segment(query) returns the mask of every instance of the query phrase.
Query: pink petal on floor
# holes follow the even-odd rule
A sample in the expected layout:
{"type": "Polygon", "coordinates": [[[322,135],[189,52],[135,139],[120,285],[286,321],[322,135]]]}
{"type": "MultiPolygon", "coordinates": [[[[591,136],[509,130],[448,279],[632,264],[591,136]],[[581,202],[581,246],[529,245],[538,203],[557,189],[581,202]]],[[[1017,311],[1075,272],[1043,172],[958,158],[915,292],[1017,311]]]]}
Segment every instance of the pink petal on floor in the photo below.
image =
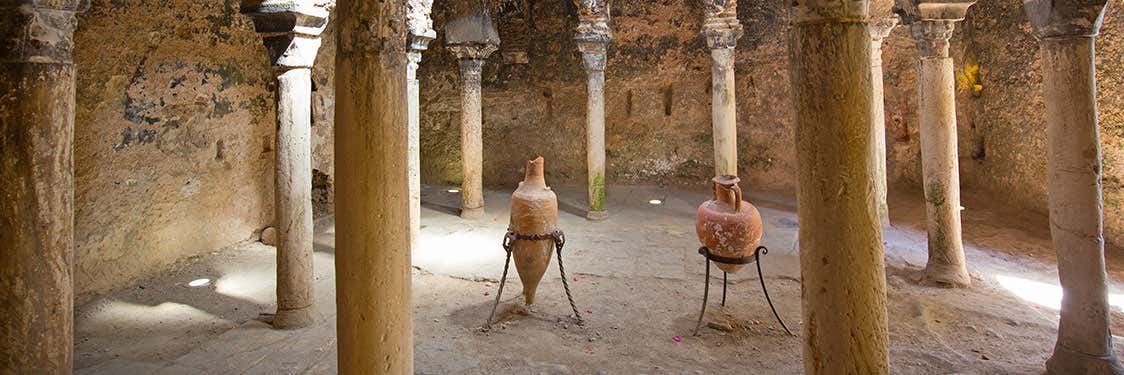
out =
{"type": "Polygon", "coordinates": [[[673,339],[673,341],[678,342],[676,343],[681,342],[681,337],[679,336],[674,336],[673,339]]]}
{"type": "Polygon", "coordinates": [[[489,296],[490,294],[490,292],[486,291],[482,294],[485,296],[489,296]]]}

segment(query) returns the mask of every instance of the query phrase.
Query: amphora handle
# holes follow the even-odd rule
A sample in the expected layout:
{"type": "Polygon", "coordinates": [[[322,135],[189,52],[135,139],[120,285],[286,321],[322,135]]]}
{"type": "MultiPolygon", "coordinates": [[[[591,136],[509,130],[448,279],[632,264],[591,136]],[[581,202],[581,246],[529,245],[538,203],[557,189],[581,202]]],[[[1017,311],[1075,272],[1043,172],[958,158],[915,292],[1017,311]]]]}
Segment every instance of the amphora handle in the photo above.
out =
{"type": "Polygon", "coordinates": [[[714,190],[714,200],[724,202],[733,207],[736,213],[741,210],[742,202],[742,191],[737,183],[741,180],[735,176],[719,176],[712,179],[714,190]]]}

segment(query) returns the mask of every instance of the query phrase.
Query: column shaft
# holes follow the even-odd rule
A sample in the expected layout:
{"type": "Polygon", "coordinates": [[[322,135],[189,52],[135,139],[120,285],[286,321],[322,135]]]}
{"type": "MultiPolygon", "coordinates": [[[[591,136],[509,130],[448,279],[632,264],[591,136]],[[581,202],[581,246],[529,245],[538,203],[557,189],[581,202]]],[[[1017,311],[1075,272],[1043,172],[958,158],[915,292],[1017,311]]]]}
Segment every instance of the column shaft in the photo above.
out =
{"type": "Polygon", "coordinates": [[[277,96],[277,126],[275,212],[278,237],[277,256],[277,312],[274,322],[276,328],[295,328],[310,325],[313,320],[314,277],[313,258],[313,217],[311,199],[311,85],[311,70],[307,68],[282,69],[278,77],[277,96]]]}
{"type": "Polygon", "coordinates": [[[604,70],[587,70],[588,76],[587,127],[587,152],[589,213],[587,214],[588,218],[596,220],[607,217],[605,203],[606,198],[605,175],[605,109],[604,96],[605,74],[604,70]]]}
{"type": "Polygon", "coordinates": [[[734,63],[736,51],[734,48],[712,48],[711,52],[712,74],[712,110],[715,163],[715,175],[737,175],[737,135],[735,79],[734,63]]]}
{"type": "Polygon", "coordinates": [[[954,95],[954,70],[951,58],[922,59],[920,71],[920,128],[924,186],[927,216],[928,244],[929,258],[926,271],[934,281],[956,285],[969,283],[962,246],[956,127],[954,95]]]}
{"type": "MultiPolygon", "coordinates": [[[[882,49],[883,35],[875,35],[871,40],[871,66],[872,88],[871,114],[873,147],[873,166],[875,174],[875,196],[877,212],[882,227],[888,227],[890,223],[887,200],[888,196],[886,127],[885,118],[884,91],[882,49]]],[[[873,32],[881,34],[881,30],[873,32]]],[[[892,28],[892,24],[885,32],[892,28]]]]}
{"type": "Polygon", "coordinates": [[[1094,57],[1094,39],[1090,37],[1063,37],[1042,39],[1042,61],[1046,101],[1049,160],[1048,167],[1051,234],[1057,254],[1059,275],[1063,293],[1058,338],[1054,354],[1047,363],[1047,369],[1056,374],[1104,374],[1124,372],[1113,351],[1107,293],[1102,214],[1101,152],[1097,114],[1094,57]]]}
{"type": "Polygon", "coordinates": [[[407,96],[408,106],[407,110],[408,124],[408,155],[407,165],[409,180],[409,211],[410,241],[412,249],[418,249],[420,233],[421,196],[420,161],[420,84],[416,76],[417,68],[422,54],[418,51],[412,51],[408,53],[407,78],[407,96]]]}
{"type": "Polygon", "coordinates": [[[71,58],[76,8],[82,8],[81,3],[61,1],[50,3],[61,9],[40,8],[35,2],[17,2],[0,6],[0,80],[0,249],[0,352],[0,373],[70,374],[73,367],[73,256],[74,187],[73,144],[76,69],[71,58]]]}
{"type": "Polygon", "coordinates": [[[952,32],[952,20],[924,21],[914,24],[912,28],[921,52],[918,80],[920,136],[924,189],[927,217],[928,245],[928,259],[925,276],[931,281],[945,286],[964,287],[970,284],[962,243],[955,93],[954,68],[952,59],[948,54],[948,40],[952,32]]]}
{"type": "Polygon", "coordinates": [[[467,59],[461,59],[462,94],[461,140],[463,181],[462,190],[462,207],[461,216],[468,219],[476,219],[482,217],[484,213],[484,202],[482,182],[483,176],[482,171],[483,165],[481,83],[481,75],[484,63],[483,59],[467,59]]]}
{"type": "Polygon", "coordinates": [[[413,374],[412,306],[409,226],[408,127],[408,94],[405,28],[389,28],[384,23],[403,25],[406,21],[406,0],[340,0],[337,6],[340,30],[351,31],[337,33],[339,49],[336,60],[336,86],[335,139],[337,182],[336,191],[336,259],[338,363],[340,374],[413,374]]]}
{"type": "Polygon", "coordinates": [[[0,67],[0,143],[0,196],[0,241],[6,250],[0,251],[0,337],[0,373],[70,373],[72,368],[73,322],[73,140],[75,97],[75,66],[70,63],[28,63],[4,62],[0,67]]]}
{"type": "Polygon", "coordinates": [[[796,140],[800,189],[798,193],[799,236],[805,340],[804,350],[805,372],[809,374],[849,373],[888,374],[887,317],[882,235],[874,204],[874,172],[872,168],[870,41],[866,23],[818,18],[794,25],[790,62],[796,117],[796,140]]]}

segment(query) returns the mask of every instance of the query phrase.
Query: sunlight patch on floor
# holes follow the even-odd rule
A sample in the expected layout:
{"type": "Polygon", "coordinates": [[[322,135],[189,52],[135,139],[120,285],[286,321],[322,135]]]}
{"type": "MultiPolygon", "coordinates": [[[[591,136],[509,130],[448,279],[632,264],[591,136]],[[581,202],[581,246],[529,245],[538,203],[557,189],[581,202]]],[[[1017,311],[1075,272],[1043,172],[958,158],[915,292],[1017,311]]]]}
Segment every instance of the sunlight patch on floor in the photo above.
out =
{"type": "MultiPolygon", "coordinates": [[[[1001,275],[996,275],[996,280],[1001,286],[1023,300],[1045,307],[1056,310],[1060,310],[1061,303],[1063,292],[1062,288],[1058,285],[1035,281],[1013,276],[1001,275]]],[[[1124,295],[1109,293],[1109,305],[1120,311],[1124,311],[1124,295]]]]}

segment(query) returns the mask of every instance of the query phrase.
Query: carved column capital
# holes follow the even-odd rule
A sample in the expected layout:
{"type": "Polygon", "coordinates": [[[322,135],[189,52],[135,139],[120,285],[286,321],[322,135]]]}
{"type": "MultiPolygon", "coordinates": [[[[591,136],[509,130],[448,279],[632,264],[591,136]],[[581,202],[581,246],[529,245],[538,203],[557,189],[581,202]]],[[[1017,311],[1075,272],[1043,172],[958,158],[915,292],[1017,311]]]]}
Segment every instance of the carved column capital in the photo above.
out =
{"type": "Polygon", "coordinates": [[[0,2],[0,46],[0,62],[35,63],[71,63],[73,59],[73,35],[77,25],[76,14],[89,8],[89,0],[61,0],[55,1],[33,0],[9,0],[0,2]]]}
{"type": "Polygon", "coordinates": [[[590,71],[604,71],[607,64],[607,42],[583,42],[579,41],[577,45],[579,50],[582,54],[583,64],[585,70],[590,71]]]}
{"type": "Polygon", "coordinates": [[[911,32],[917,44],[919,54],[922,58],[931,57],[945,58],[949,56],[949,42],[954,30],[954,21],[950,20],[928,20],[926,21],[916,22],[911,25],[911,32]]]}
{"type": "Polygon", "coordinates": [[[604,71],[606,64],[607,45],[614,40],[610,25],[610,0],[572,0],[578,10],[578,24],[575,39],[578,49],[582,54],[584,68],[588,71],[604,71]]]}
{"type": "Polygon", "coordinates": [[[447,48],[460,60],[485,60],[493,53],[498,50],[498,44],[488,43],[483,43],[465,42],[467,43],[451,44],[447,45],[447,48]]]}
{"type": "Polygon", "coordinates": [[[875,19],[870,22],[871,48],[871,54],[872,66],[878,67],[882,67],[882,47],[883,39],[888,36],[891,31],[898,25],[900,19],[896,14],[891,16],[875,19]]]}
{"type": "Polygon", "coordinates": [[[1042,39],[1060,37],[1093,37],[1098,34],[1103,21],[1104,12],[1107,4],[1107,0],[1023,0],[1024,8],[1028,15],[1037,37],[1042,39]]]}
{"type": "Polygon", "coordinates": [[[922,58],[931,57],[944,58],[949,56],[949,41],[953,33],[956,21],[963,20],[970,6],[974,4],[976,0],[899,0],[893,12],[900,15],[903,24],[911,25],[911,31],[917,43],[919,53],[922,58]]]}
{"type": "Polygon", "coordinates": [[[256,31],[261,34],[263,42],[274,66],[281,69],[312,68],[321,43],[320,36],[327,26],[329,14],[335,5],[335,0],[244,0],[241,4],[241,11],[253,20],[256,31]]]}
{"type": "Polygon", "coordinates": [[[743,27],[737,19],[737,0],[704,0],[704,7],[705,18],[702,32],[706,38],[709,49],[727,48],[735,48],[738,40],[744,34],[743,27]]]}
{"type": "Polygon", "coordinates": [[[896,15],[891,15],[891,16],[875,19],[870,22],[871,38],[875,41],[881,43],[881,40],[888,36],[891,31],[900,23],[900,17],[896,15]]]}
{"type": "Polygon", "coordinates": [[[436,38],[436,32],[432,27],[432,20],[430,16],[432,10],[433,0],[408,0],[407,7],[408,47],[409,52],[418,52],[428,50],[428,43],[436,38]]]}
{"type": "Polygon", "coordinates": [[[476,60],[484,60],[499,48],[500,40],[498,33],[487,11],[482,9],[476,14],[457,18],[449,22],[446,26],[445,35],[447,48],[461,60],[471,59],[476,60]]]}

